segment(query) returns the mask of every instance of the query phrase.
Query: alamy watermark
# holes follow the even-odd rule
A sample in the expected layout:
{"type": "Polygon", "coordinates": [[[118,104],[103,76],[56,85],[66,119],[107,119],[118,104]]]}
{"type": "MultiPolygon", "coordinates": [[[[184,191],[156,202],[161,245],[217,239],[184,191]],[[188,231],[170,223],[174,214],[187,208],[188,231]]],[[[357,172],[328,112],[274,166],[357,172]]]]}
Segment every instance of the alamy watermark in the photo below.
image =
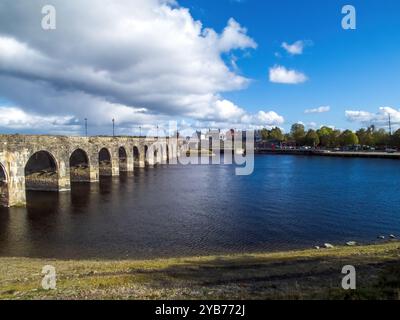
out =
{"type": "Polygon", "coordinates": [[[56,275],[56,271],[55,267],[50,265],[47,265],[42,268],[42,274],[45,276],[43,276],[41,284],[43,289],[46,290],[55,290],[56,288],[56,281],[57,283],[56,275]]]}
{"type": "MultiPolygon", "coordinates": [[[[41,283],[43,290],[55,290],[56,288],[57,279],[56,270],[54,266],[50,265],[47,265],[42,268],[42,273],[44,276],[41,283]]],[[[356,290],[356,268],[351,265],[347,265],[342,268],[341,274],[346,275],[342,279],[341,285],[343,290],[356,290]]]]}
{"type": "Polygon", "coordinates": [[[42,8],[41,12],[43,16],[41,21],[41,25],[43,30],[55,30],[56,28],[56,9],[54,6],[50,5],[46,5],[42,8]]]}
{"type": "MultiPolygon", "coordinates": [[[[182,136],[181,132],[178,130],[176,121],[170,121],[167,129],[157,133],[156,139],[151,131],[144,137],[145,153],[145,161],[151,165],[166,162],[171,165],[175,164],[186,165],[218,165],[222,164],[227,165],[236,165],[235,174],[240,176],[247,175],[251,175],[254,171],[254,156],[255,134],[254,130],[238,131],[232,129],[225,134],[221,134],[220,130],[210,130],[205,133],[198,131],[190,132],[188,136],[182,136]]],[[[184,132],[188,134],[188,129],[184,132]]]]}
{"type": "Polygon", "coordinates": [[[356,270],[354,266],[350,265],[347,265],[342,268],[342,274],[346,274],[345,275],[342,280],[342,288],[345,290],[356,290],[356,270]]]}
{"type": "MultiPolygon", "coordinates": [[[[41,25],[43,30],[55,30],[57,26],[56,18],[56,9],[53,5],[49,5],[49,4],[42,7],[41,12],[43,16],[41,21],[41,25]]],[[[342,7],[341,13],[344,15],[341,22],[342,28],[345,30],[356,30],[357,26],[356,8],[352,5],[346,5],[342,7]]]]}
{"type": "Polygon", "coordinates": [[[342,14],[346,15],[342,18],[342,28],[345,30],[354,30],[357,28],[356,9],[353,5],[344,5],[342,9],[342,14]]]}
{"type": "MultiPolygon", "coordinates": [[[[177,127],[170,123],[169,131],[173,130],[177,133],[173,135],[164,135],[165,138],[158,138],[155,143],[153,137],[149,137],[148,147],[145,151],[146,161],[151,164],[159,163],[168,159],[169,164],[195,165],[198,164],[210,164],[210,157],[212,165],[221,164],[234,164],[238,166],[235,170],[236,175],[249,175],[253,173],[254,169],[254,140],[255,132],[252,130],[234,132],[223,140],[218,138],[213,135],[208,135],[204,140],[201,136],[188,139],[179,136],[177,127]],[[195,154],[200,155],[200,157],[191,156],[195,154]],[[204,156],[209,152],[208,157],[204,156]]],[[[49,4],[42,7],[41,11],[42,15],[41,25],[43,30],[56,30],[57,26],[57,14],[55,6],[49,4]]],[[[354,5],[344,5],[341,11],[343,15],[341,25],[344,30],[355,30],[357,27],[356,12],[354,5]]]]}

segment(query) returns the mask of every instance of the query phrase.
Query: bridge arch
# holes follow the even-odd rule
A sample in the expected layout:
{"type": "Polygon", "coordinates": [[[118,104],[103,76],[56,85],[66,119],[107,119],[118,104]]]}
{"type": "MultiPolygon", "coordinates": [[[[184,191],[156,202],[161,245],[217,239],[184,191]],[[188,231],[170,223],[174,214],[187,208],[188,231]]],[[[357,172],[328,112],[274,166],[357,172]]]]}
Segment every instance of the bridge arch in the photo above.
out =
{"type": "Polygon", "coordinates": [[[159,163],[159,158],[158,160],[159,153],[158,146],[156,146],[154,147],[153,158],[153,164],[155,165],[159,163]]]}
{"type": "Polygon", "coordinates": [[[118,151],[119,155],[119,171],[122,172],[127,172],[128,170],[128,159],[127,153],[125,147],[121,146],[118,151]]]}
{"type": "Polygon", "coordinates": [[[146,144],[144,147],[144,152],[145,166],[148,166],[149,164],[149,159],[150,157],[149,152],[149,148],[146,144]]]}
{"type": "Polygon", "coordinates": [[[139,148],[136,146],[133,147],[134,167],[140,167],[140,155],[139,148]]]}
{"type": "Polygon", "coordinates": [[[170,158],[170,151],[168,143],[166,145],[166,163],[169,164],[170,158]]]}
{"type": "Polygon", "coordinates": [[[167,159],[167,154],[166,156],[167,150],[167,145],[166,143],[161,141],[154,144],[154,164],[161,164],[165,163],[167,159]]]}
{"type": "Polygon", "coordinates": [[[71,182],[90,182],[90,169],[89,158],[87,152],[82,149],[78,148],[72,152],[69,159],[70,171],[70,176],[71,182]]]}
{"type": "Polygon", "coordinates": [[[161,144],[160,142],[160,150],[161,154],[160,155],[160,159],[161,163],[165,164],[168,163],[168,159],[169,159],[168,155],[169,149],[168,150],[168,145],[164,140],[161,144]]]}
{"type": "Polygon", "coordinates": [[[26,164],[24,169],[25,177],[25,184],[26,190],[39,191],[58,191],[59,183],[59,171],[58,164],[55,157],[49,151],[42,150],[32,154],[26,164]]]}
{"type": "Polygon", "coordinates": [[[112,174],[112,159],[110,151],[106,148],[105,147],[101,149],[100,148],[99,155],[99,175],[102,176],[111,176],[112,174]]]}
{"type": "Polygon", "coordinates": [[[9,205],[9,201],[8,182],[8,177],[5,168],[1,162],[0,164],[0,206],[3,206],[8,207],[9,205]]]}

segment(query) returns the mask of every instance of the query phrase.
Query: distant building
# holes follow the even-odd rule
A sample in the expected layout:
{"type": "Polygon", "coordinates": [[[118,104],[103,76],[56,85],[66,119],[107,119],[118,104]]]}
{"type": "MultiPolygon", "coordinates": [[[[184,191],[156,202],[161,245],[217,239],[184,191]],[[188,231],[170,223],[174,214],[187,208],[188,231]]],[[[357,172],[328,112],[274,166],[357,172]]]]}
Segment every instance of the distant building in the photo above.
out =
{"type": "Polygon", "coordinates": [[[205,140],[208,140],[213,139],[215,141],[219,141],[217,140],[224,141],[225,139],[225,134],[220,131],[222,130],[218,129],[210,129],[205,135],[205,140]]]}
{"type": "Polygon", "coordinates": [[[258,143],[262,141],[262,131],[260,130],[255,130],[254,133],[255,143],[258,143]]]}
{"type": "Polygon", "coordinates": [[[243,133],[244,132],[233,129],[231,129],[226,132],[225,137],[226,140],[233,139],[234,137],[235,141],[237,139],[242,139],[243,137],[243,133]]]}
{"type": "Polygon", "coordinates": [[[202,140],[205,140],[205,135],[200,131],[196,131],[190,138],[188,142],[188,145],[189,149],[198,149],[200,148],[200,144],[202,140]]]}

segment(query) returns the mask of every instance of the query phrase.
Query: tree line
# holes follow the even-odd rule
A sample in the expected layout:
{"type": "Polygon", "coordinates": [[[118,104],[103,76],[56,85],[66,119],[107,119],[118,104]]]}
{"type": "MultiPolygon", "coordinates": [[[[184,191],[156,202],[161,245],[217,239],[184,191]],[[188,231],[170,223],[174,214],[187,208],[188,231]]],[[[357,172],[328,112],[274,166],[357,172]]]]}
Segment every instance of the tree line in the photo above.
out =
{"type": "Polygon", "coordinates": [[[400,147],[400,129],[393,134],[392,135],[383,128],[378,129],[373,125],[367,128],[362,128],[355,132],[348,130],[343,131],[324,126],[317,130],[312,129],[306,130],[303,124],[296,123],[292,125],[290,133],[284,134],[280,128],[264,129],[261,130],[261,136],[263,141],[268,141],[272,140],[282,142],[292,142],[299,146],[307,146],[332,148],[339,147],[343,147],[355,145],[360,145],[378,148],[391,146],[396,148],[400,147]]]}

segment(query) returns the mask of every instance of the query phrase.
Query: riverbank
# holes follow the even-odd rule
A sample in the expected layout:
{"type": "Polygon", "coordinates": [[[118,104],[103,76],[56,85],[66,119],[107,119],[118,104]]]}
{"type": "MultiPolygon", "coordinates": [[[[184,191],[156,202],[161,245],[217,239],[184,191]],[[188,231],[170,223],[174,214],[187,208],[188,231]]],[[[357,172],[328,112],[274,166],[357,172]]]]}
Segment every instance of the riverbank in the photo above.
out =
{"type": "Polygon", "coordinates": [[[255,154],[265,154],[288,155],[311,156],[333,157],[352,158],[365,158],[388,159],[393,159],[400,160],[400,152],[391,153],[383,152],[354,151],[335,151],[313,150],[301,150],[293,149],[283,150],[261,149],[256,149],[255,154]]]}
{"type": "Polygon", "coordinates": [[[399,299],[400,289],[400,242],[389,242],[384,244],[352,247],[340,247],[331,249],[295,251],[274,253],[246,254],[203,257],[162,259],[158,260],[136,261],[131,260],[123,261],[73,261],[21,258],[0,258],[0,299],[7,299],[349,299],[399,299]],[[341,289],[342,267],[351,264],[357,268],[357,290],[349,292],[341,289]],[[49,291],[41,289],[42,267],[49,264],[57,269],[57,289],[49,291]]]}

